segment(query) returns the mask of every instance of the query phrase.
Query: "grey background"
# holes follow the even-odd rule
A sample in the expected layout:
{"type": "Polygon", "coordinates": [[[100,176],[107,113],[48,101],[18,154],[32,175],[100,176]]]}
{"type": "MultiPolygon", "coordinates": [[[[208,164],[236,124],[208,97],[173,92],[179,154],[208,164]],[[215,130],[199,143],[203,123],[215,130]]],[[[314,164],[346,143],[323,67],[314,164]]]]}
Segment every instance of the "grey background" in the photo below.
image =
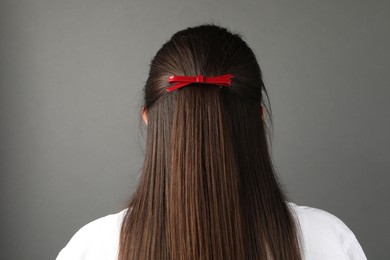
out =
{"type": "Polygon", "coordinates": [[[273,157],[276,167],[294,203],[325,209],[339,217],[353,230],[369,259],[388,259],[390,230],[388,223],[390,216],[389,205],[389,124],[390,6],[388,1],[160,1],[89,1],[1,0],[0,5],[1,36],[0,47],[0,116],[1,128],[0,151],[1,244],[0,259],[53,259],[76,231],[88,222],[105,215],[118,212],[134,189],[143,158],[143,137],[138,130],[138,111],[141,100],[141,91],[147,76],[149,62],[157,50],[175,31],[206,22],[215,22],[241,33],[258,57],[270,96],[274,116],[273,157]]]}

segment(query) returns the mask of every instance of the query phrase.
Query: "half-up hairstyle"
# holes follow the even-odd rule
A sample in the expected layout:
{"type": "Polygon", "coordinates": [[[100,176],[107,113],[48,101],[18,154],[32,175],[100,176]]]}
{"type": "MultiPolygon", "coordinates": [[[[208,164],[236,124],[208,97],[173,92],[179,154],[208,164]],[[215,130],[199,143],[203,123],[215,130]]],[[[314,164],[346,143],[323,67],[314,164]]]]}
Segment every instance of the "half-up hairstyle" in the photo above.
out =
{"type": "Polygon", "coordinates": [[[287,202],[287,196],[274,170],[269,150],[267,125],[262,117],[262,108],[266,107],[263,98],[263,92],[267,95],[260,68],[254,53],[241,36],[215,24],[205,24],[188,28],[176,33],[164,44],[151,61],[149,74],[144,87],[144,101],[142,107],[148,115],[145,159],[135,192],[131,195],[121,228],[118,260],[263,260],[267,259],[282,260],[301,260],[300,230],[287,202]],[[174,75],[211,77],[231,73],[233,77],[231,86],[224,87],[208,84],[191,84],[171,92],[166,91],[169,76],[174,75]]]}

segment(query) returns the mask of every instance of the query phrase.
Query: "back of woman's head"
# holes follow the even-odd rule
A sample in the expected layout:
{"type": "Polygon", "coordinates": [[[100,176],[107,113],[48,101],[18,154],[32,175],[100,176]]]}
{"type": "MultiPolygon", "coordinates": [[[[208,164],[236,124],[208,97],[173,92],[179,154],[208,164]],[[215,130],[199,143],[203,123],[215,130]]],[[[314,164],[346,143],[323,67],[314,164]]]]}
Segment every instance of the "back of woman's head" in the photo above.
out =
{"type": "MultiPolygon", "coordinates": [[[[261,76],[261,72],[255,56],[252,51],[242,39],[239,35],[231,33],[225,28],[210,24],[189,28],[175,33],[167,43],[166,42],[157,53],[152,61],[149,76],[145,88],[145,104],[148,108],[155,102],[165,95],[174,96],[165,91],[168,84],[167,79],[169,75],[197,75],[212,76],[230,73],[234,75],[234,87],[230,88],[225,88],[222,90],[231,94],[257,102],[260,102],[262,97],[262,90],[264,85],[261,76]]],[[[186,91],[188,92],[193,89],[187,88],[186,91]]],[[[218,92],[218,88],[213,87],[218,92]]]]}
{"type": "Polygon", "coordinates": [[[239,34],[232,33],[225,28],[212,24],[205,24],[177,32],[163,45],[151,62],[149,76],[145,84],[143,109],[147,117],[147,134],[145,159],[137,188],[130,198],[129,207],[122,224],[119,255],[119,260],[132,259],[263,259],[301,260],[298,227],[286,203],[287,199],[274,171],[268,149],[266,129],[261,110],[263,103],[262,92],[266,93],[259,65],[253,52],[239,34]],[[233,75],[230,86],[221,86],[210,84],[191,84],[171,92],[165,91],[169,86],[168,77],[173,75],[213,77],[229,73],[233,75]]]}

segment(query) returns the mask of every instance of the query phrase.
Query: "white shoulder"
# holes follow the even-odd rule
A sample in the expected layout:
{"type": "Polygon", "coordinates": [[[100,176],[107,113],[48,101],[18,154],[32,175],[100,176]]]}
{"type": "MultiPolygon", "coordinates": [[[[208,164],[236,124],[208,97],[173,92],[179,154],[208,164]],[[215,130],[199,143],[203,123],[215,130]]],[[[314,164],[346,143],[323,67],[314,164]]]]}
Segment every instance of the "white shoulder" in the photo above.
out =
{"type": "Polygon", "coordinates": [[[295,203],[289,202],[289,206],[294,212],[300,225],[304,251],[307,255],[308,259],[313,259],[320,256],[323,258],[346,260],[365,260],[367,259],[355,235],[349,227],[338,217],[331,213],[321,209],[307,206],[296,205],[295,203]]]}
{"type": "Polygon", "coordinates": [[[111,257],[116,253],[119,240],[119,236],[120,228],[123,217],[127,210],[127,208],[117,213],[108,215],[94,220],[81,227],[71,238],[62,250],[58,253],[56,260],[87,260],[92,259],[96,260],[105,259],[115,259],[111,257]]]}

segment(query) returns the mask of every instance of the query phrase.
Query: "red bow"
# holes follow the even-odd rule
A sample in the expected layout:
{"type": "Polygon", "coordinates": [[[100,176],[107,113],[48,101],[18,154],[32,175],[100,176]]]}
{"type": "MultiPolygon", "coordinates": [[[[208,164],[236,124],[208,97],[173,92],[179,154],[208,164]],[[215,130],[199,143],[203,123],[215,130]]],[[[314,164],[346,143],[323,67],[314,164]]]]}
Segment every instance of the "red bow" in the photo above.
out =
{"type": "Polygon", "coordinates": [[[203,75],[191,76],[179,76],[175,75],[171,76],[168,78],[168,82],[173,82],[178,83],[166,89],[169,92],[185,86],[192,83],[199,83],[214,84],[224,86],[230,86],[231,84],[231,80],[229,79],[234,78],[232,74],[227,74],[223,75],[214,77],[204,77],[203,75]]]}

